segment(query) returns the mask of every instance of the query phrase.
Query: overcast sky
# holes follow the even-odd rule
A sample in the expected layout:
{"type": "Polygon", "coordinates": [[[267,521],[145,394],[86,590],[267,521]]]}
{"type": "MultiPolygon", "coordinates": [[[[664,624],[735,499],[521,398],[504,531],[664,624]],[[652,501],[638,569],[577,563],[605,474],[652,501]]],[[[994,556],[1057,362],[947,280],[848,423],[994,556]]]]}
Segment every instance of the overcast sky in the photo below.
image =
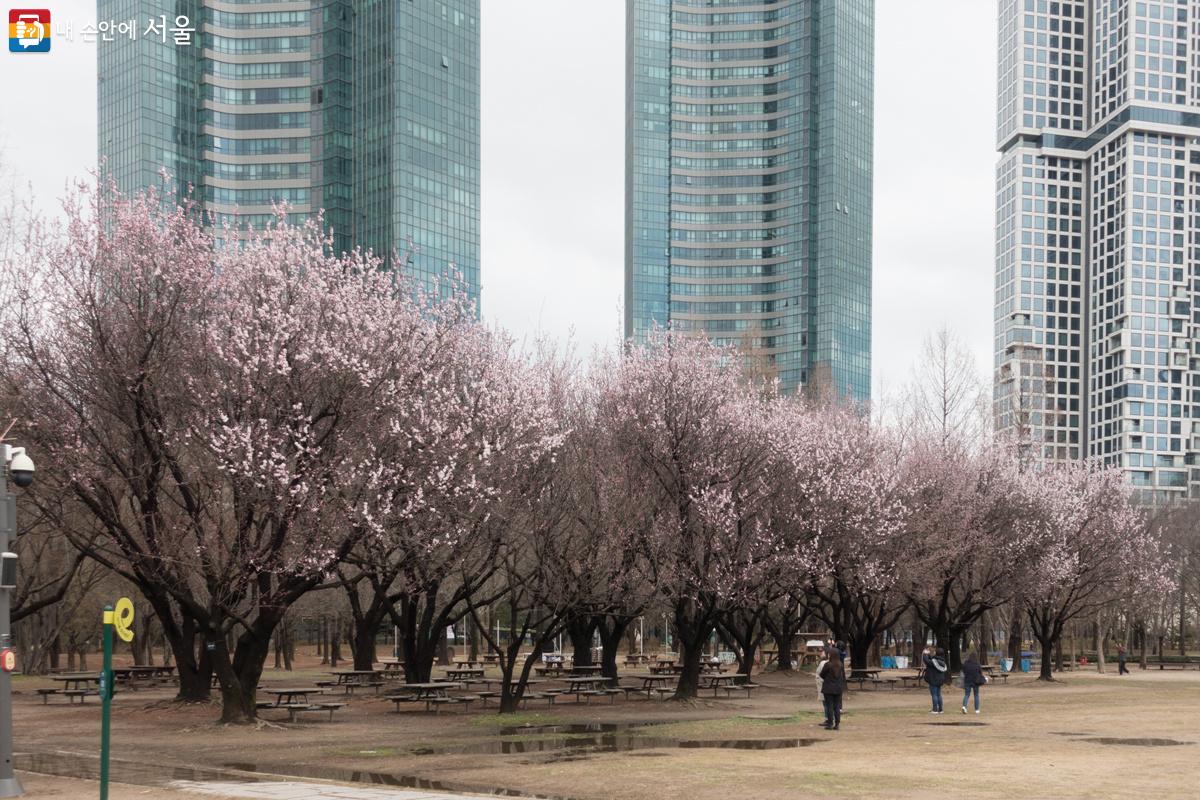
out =
{"type": "MultiPolygon", "coordinates": [[[[624,2],[581,3],[574,0],[482,0],[482,306],[484,318],[524,337],[540,333],[563,339],[571,336],[583,351],[619,337],[623,279],[624,2]]],[[[874,383],[876,395],[893,393],[903,384],[925,336],[945,324],[974,351],[980,371],[987,375],[991,364],[995,57],[995,0],[877,0],[876,43],[874,305],[874,383]]],[[[0,159],[21,184],[31,183],[42,207],[49,208],[71,178],[84,176],[96,161],[96,45],[82,42],[77,29],[95,19],[95,3],[83,0],[48,3],[56,22],[71,21],[75,42],[55,36],[50,55],[0,54],[0,159]]]]}

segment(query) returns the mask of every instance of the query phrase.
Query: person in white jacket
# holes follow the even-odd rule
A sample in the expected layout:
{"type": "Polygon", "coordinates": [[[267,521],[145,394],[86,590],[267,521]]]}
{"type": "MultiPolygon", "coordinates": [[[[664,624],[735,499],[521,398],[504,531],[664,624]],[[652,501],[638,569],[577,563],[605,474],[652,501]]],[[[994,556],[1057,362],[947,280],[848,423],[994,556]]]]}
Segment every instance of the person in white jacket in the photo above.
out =
{"type": "Polygon", "coordinates": [[[824,700],[823,695],[823,680],[821,677],[821,673],[823,669],[828,662],[828,655],[819,662],[814,674],[816,683],[816,697],[819,703],[823,704],[824,700]]]}

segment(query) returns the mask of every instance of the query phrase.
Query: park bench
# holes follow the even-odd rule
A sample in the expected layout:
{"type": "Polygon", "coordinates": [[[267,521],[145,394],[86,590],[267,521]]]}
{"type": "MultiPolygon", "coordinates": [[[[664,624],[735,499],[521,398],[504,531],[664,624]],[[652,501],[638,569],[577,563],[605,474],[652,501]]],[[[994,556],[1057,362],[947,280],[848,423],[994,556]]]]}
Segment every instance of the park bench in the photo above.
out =
{"type": "Polygon", "coordinates": [[[74,703],[75,698],[78,698],[81,705],[84,703],[86,697],[90,695],[97,695],[100,693],[96,690],[84,689],[64,689],[61,693],[68,698],[69,703],[74,703]]]}
{"type": "Polygon", "coordinates": [[[1161,672],[1168,667],[1177,668],[1184,670],[1192,666],[1200,667],[1200,662],[1187,657],[1158,657],[1157,659],[1147,659],[1147,666],[1157,666],[1161,672]]]}
{"type": "Polygon", "coordinates": [[[331,680],[320,680],[318,681],[314,681],[314,685],[319,688],[325,689],[333,687],[335,684],[335,682],[331,680]]]}
{"type": "Polygon", "coordinates": [[[888,677],[883,677],[881,678],[877,677],[871,679],[871,684],[877,688],[882,684],[886,684],[889,689],[894,689],[899,680],[898,678],[888,677]]]}
{"type": "Polygon", "coordinates": [[[44,705],[48,703],[49,696],[57,694],[61,691],[56,688],[39,688],[35,691],[42,697],[44,705]]]}
{"type": "Polygon", "coordinates": [[[677,690],[673,687],[654,687],[651,691],[656,694],[662,699],[666,699],[666,698],[674,695],[677,690]]]}
{"type": "Polygon", "coordinates": [[[726,697],[731,697],[734,692],[740,691],[744,691],[747,698],[751,697],[751,692],[755,689],[759,688],[759,684],[747,683],[737,684],[721,687],[726,694],[726,697]]]}
{"type": "Polygon", "coordinates": [[[642,686],[622,685],[618,688],[625,693],[627,698],[634,694],[645,695],[649,698],[650,696],[650,690],[642,686]]]}
{"type": "Polygon", "coordinates": [[[559,691],[545,690],[546,691],[526,693],[522,697],[522,702],[527,704],[528,700],[546,700],[549,705],[554,705],[556,700],[560,693],[559,691]]]}

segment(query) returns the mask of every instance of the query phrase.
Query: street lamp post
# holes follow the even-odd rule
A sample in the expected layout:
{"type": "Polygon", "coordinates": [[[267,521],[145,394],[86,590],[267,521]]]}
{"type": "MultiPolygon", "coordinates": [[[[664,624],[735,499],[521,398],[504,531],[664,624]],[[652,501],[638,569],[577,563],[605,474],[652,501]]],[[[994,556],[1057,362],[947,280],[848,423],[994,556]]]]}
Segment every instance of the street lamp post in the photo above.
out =
{"type": "MultiPolygon", "coordinates": [[[[8,488],[8,480],[21,487],[27,487],[32,483],[34,464],[25,453],[24,448],[15,448],[3,443],[0,447],[4,467],[0,470],[0,552],[7,557],[16,534],[16,509],[15,496],[8,488]]],[[[9,664],[2,664],[0,668],[0,797],[17,797],[24,794],[23,787],[14,773],[13,760],[12,715],[12,684],[9,664]]],[[[6,574],[0,585],[0,653],[10,650],[12,643],[10,625],[10,594],[15,585],[15,575],[6,574]]]]}

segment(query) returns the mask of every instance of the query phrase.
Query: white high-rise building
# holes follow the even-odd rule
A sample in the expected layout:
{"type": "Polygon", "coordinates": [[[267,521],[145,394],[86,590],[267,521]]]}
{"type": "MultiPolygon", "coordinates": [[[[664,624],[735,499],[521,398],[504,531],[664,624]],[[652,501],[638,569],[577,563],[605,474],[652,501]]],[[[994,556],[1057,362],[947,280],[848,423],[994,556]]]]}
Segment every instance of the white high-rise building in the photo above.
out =
{"type": "Polygon", "coordinates": [[[1016,436],[1032,459],[1050,461],[1094,457],[1122,468],[1148,501],[1200,495],[1200,235],[1200,0],[1000,0],[995,316],[995,413],[998,428],[1016,436]]]}

